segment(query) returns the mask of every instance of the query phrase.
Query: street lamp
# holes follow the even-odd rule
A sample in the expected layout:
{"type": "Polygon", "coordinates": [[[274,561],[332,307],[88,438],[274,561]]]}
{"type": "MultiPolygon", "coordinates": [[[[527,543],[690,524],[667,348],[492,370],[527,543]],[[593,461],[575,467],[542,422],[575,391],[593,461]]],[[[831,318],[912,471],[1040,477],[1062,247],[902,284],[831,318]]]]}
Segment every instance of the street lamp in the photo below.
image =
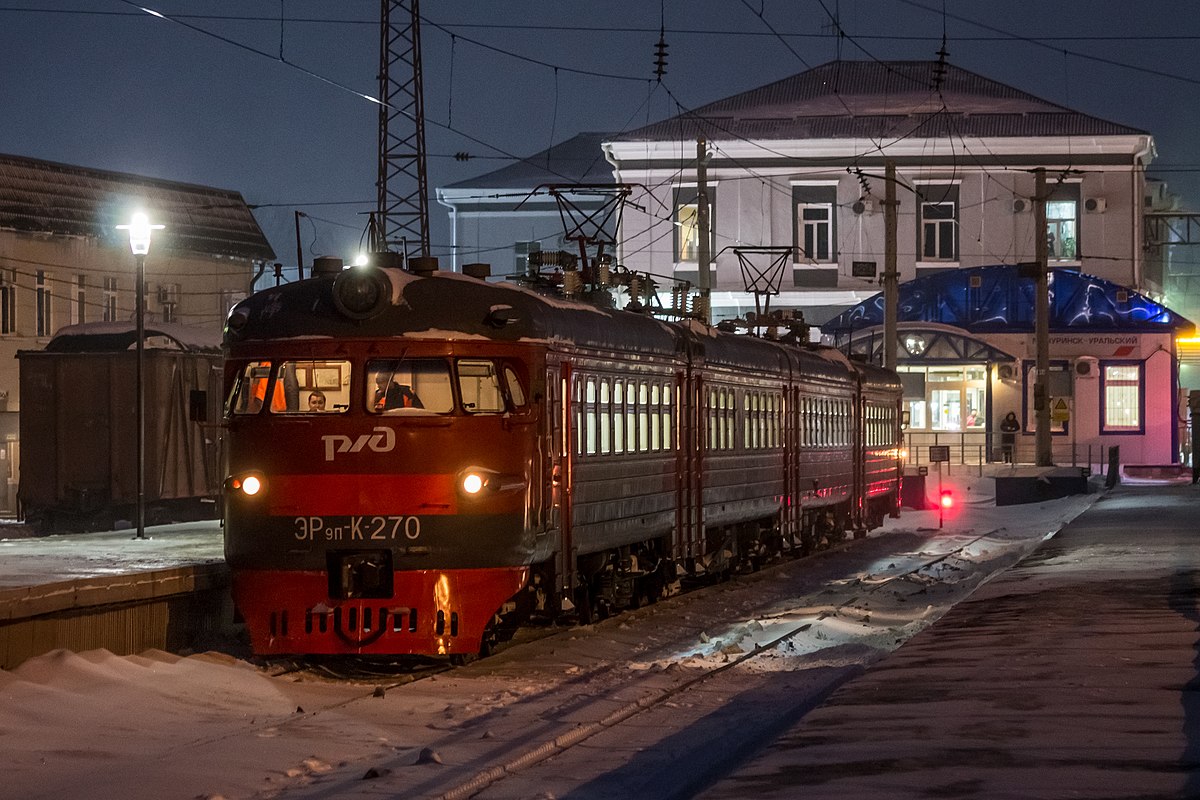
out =
{"type": "Polygon", "coordinates": [[[145,280],[144,262],[150,247],[152,231],[164,229],[163,225],[151,224],[147,215],[142,212],[135,212],[129,225],[117,225],[118,229],[128,231],[131,251],[136,259],[136,380],[135,385],[136,401],[137,460],[136,533],[136,539],[145,539],[145,402],[144,379],[144,336],[145,280]]]}

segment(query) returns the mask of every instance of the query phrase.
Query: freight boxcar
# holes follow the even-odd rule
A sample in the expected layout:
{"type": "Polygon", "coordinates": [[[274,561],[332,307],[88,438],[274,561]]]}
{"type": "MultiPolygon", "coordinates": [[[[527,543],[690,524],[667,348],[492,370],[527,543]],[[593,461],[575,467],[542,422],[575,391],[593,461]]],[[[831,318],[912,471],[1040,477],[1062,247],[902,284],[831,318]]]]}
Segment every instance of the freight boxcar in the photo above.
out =
{"type": "MultiPolygon", "coordinates": [[[[20,351],[20,433],[23,449],[18,497],[25,521],[44,530],[101,530],[134,518],[137,499],[136,396],[136,331],[131,323],[89,323],[64,327],[41,351],[20,351]]],[[[180,325],[159,323],[146,325],[147,345],[144,352],[146,449],[145,484],[146,522],[151,523],[218,517],[224,432],[220,429],[222,364],[219,336],[180,325]]]]}

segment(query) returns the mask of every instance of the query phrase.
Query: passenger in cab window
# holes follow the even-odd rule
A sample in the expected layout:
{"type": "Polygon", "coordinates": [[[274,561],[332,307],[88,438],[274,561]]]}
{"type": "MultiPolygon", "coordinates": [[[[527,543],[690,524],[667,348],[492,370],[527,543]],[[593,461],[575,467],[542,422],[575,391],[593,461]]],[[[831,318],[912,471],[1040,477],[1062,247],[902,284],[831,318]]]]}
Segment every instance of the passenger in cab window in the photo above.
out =
{"type": "Polygon", "coordinates": [[[375,377],[376,388],[374,393],[373,408],[377,412],[401,408],[424,408],[423,404],[409,386],[400,384],[393,380],[387,372],[378,372],[375,377]]]}
{"type": "Polygon", "coordinates": [[[326,396],[321,390],[313,390],[308,397],[308,412],[324,412],[326,409],[326,396]]]}

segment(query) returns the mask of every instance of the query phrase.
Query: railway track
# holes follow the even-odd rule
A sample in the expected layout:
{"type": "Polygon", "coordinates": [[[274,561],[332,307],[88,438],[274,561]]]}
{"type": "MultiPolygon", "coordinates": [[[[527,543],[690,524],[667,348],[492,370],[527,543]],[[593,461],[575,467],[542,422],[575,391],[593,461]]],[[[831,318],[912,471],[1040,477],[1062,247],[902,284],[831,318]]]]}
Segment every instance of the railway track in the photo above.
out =
{"type": "MultiPolygon", "coordinates": [[[[438,795],[438,800],[462,800],[473,797],[507,779],[580,747],[599,734],[610,733],[637,718],[692,692],[773,652],[819,624],[821,620],[860,606],[871,596],[900,582],[909,582],[913,594],[922,593],[945,577],[932,576],[933,571],[946,572],[947,567],[953,569],[955,560],[968,558],[971,548],[988,539],[995,531],[967,538],[942,553],[921,552],[898,554],[882,572],[854,581],[857,589],[851,595],[812,614],[810,606],[803,606],[806,615],[799,621],[783,625],[784,631],[756,643],[754,648],[719,664],[706,667],[674,684],[620,705],[599,717],[575,725],[572,729],[505,757],[438,795]]],[[[594,698],[593,705],[602,705],[594,698]]]]}
{"type": "MultiPolygon", "coordinates": [[[[495,676],[545,688],[529,692],[497,712],[473,718],[402,758],[363,766],[355,780],[338,786],[339,796],[371,796],[361,780],[362,774],[383,776],[369,791],[387,790],[409,796],[452,798],[524,796],[530,787],[601,769],[596,754],[610,749],[607,743],[635,739],[639,731],[653,729],[668,737],[673,730],[702,724],[747,685],[747,674],[770,671],[781,655],[820,662],[823,650],[838,643],[821,631],[860,625],[874,613],[882,616],[880,598],[902,603],[952,585],[969,572],[976,553],[995,532],[967,536],[926,536],[917,547],[900,551],[881,549],[882,556],[854,574],[804,586],[799,594],[740,618],[730,611],[741,602],[730,599],[775,588],[798,562],[785,562],[741,578],[605,621],[602,625],[537,632],[538,643],[518,642],[497,656],[460,669],[434,664],[400,674],[386,672],[385,665],[352,672],[308,665],[278,671],[284,679],[301,673],[317,680],[368,681],[376,685],[338,704],[340,710],[398,691],[396,698],[419,688],[430,678],[454,683],[438,690],[469,693],[495,676]],[[601,659],[557,667],[554,654],[585,645],[595,635],[618,638],[624,633],[635,643],[631,660],[601,659]],[[703,620],[701,630],[678,632],[690,645],[665,658],[652,640],[658,613],[670,618],[703,620]],[[438,764],[437,773],[414,783],[421,762],[438,764]],[[526,648],[539,651],[528,669],[526,648]],[[712,609],[727,608],[723,618],[712,609]]],[[[739,731],[738,736],[771,735],[863,669],[863,662],[825,674],[810,695],[765,703],[779,708],[775,722],[765,721],[761,730],[739,731]]],[[[742,745],[733,743],[709,765],[718,770],[721,758],[733,758],[742,745]]],[[[788,668],[801,675],[806,667],[799,663],[788,668]]],[[[884,654],[880,649],[864,663],[884,654]]]]}

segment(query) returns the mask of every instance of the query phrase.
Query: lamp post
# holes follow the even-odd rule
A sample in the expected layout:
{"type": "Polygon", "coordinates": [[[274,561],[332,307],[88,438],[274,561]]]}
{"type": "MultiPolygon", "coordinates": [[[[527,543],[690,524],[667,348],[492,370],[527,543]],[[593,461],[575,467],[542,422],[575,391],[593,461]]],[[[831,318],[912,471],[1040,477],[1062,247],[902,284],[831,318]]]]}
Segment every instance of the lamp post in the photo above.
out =
{"type": "Polygon", "coordinates": [[[135,382],[136,404],[137,493],[136,498],[136,539],[145,539],[145,407],[144,372],[145,258],[149,251],[152,230],[161,230],[165,226],[151,224],[146,214],[142,212],[135,212],[129,225],[118,225],[117,229],[128,230],[131,253],[136,257],[136,377],[135,382]]]}

